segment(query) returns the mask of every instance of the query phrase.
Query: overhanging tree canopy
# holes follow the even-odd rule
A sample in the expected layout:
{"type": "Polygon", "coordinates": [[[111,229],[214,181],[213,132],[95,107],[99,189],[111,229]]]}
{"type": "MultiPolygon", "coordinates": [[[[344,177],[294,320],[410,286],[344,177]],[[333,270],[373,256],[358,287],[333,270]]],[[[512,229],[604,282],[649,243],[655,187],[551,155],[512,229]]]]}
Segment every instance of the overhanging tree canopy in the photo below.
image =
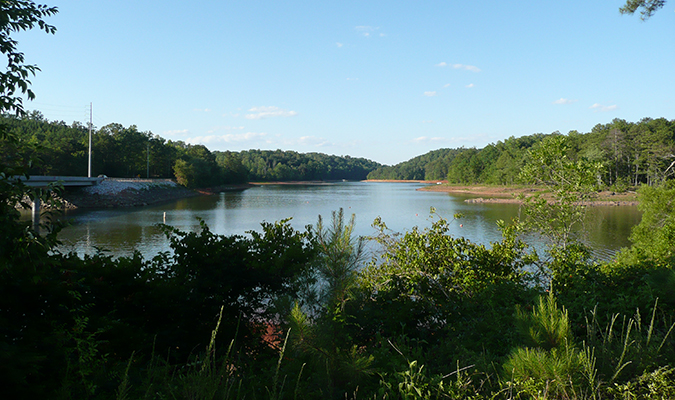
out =
{"type": "Polygon", "coordinates": [[[666,1],[664,0],[627,0],[625,5],[619,9],[622,14],[633,14],[640,9],[641,18],[643,21],[649,19],[653,14],[664,6],[666,1]]]}

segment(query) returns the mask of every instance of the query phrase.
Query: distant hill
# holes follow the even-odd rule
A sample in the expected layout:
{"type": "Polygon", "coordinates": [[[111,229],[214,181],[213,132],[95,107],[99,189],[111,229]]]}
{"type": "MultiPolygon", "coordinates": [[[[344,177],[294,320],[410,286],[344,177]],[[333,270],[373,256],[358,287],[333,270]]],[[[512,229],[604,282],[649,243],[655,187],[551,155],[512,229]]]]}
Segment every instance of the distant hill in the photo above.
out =
{"type": "MultiPolygon", "coordinates": [[[[641,184],[653,185],[675,177],[675,120],[645,118],[636,123],[615,118],[611,123],[596,125],[589,134],[572,131],[567,134],[569,139],[568,158],[582,158],[604,165],[603,175],[597,177],[608,186],[613,186],[618,190],[630,186],[637,186],[641,184]]],[[[562,134],[555,132],[550,134],[534,134],[517,138],[511,137],[480,149],[474,148],[438,149],[393,166],[384,166],[376,169],[368,175],[368,179],[415,180],[438,180],[447,179],[449,183],[464,184],[513,184],[518,182],[518,175],[528,156],[528,150],[549,136],[562,134]]]]}
{"type": "Polygon", "coordinates": [[[368,175],[368,179],[403,180],[447,180],[451,183],[470,184],[478,183],[509,184],[514,183],[525,158],[526,151],[533,145],[542,139],[547,135],[539,134],[517,138],[513,137],[487,146],[481,149],[471,148],[438,149],[393,166],[384,166],[375,170],[368,175]]]}
{"type": "Polygon", "coordinates": [[[439,180],[446,179],[448,172],[448,167],[452,160],[463,149],[450,149],[445,148],[434,150],[393,166],[381,166],[368,174],[368,179],[401,180],[439,180]]]}
{"type": "MultiPolygon", "coordinates": [[[[363,158],[355,158],[348,156],[338,156],[319,153],[299,153],[294,151],[270,150],[246,150],[248,151],[234,152],[230,153],[240,158],[242,164],[247,171],[249,181],[298,181],[321,180],[364,180],[370,172],[382,166],[382,164],[363,158]]],[[[217,160],[222,157],[223,152],[215,151],[217,160]]]]}

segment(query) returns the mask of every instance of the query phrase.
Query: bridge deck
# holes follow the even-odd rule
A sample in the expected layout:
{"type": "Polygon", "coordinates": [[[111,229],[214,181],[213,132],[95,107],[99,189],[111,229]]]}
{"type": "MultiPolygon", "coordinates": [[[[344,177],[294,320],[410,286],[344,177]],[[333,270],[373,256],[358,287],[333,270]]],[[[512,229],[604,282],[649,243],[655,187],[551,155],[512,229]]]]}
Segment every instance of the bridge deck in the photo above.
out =
{"type": "Polygon", "coordinates": [[[52,183],[58,182],[65,187],[72,186],[92,186],[97,184],[105,178],[91,177],[93,178],[85,177],[61,176],[31,176],[27,179],[22,176],[15,176],[14,180],[21,180],[26,186],[33,187],[45,187],[52,183]]]}

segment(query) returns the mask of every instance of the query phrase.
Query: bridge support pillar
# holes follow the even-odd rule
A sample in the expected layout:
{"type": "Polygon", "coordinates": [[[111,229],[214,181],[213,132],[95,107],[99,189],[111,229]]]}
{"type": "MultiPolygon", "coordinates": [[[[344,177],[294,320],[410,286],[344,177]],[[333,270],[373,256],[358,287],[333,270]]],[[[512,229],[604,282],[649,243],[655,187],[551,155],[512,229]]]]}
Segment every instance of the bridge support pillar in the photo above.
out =
{"type": "Polygon", "coordinates": [[[31,217],[32,215],[32,222],[34,227],[39,227],[40,222],[41,202],[40,198],[39,197],[35,197],[33,201],[32,210],[31,217]]]}

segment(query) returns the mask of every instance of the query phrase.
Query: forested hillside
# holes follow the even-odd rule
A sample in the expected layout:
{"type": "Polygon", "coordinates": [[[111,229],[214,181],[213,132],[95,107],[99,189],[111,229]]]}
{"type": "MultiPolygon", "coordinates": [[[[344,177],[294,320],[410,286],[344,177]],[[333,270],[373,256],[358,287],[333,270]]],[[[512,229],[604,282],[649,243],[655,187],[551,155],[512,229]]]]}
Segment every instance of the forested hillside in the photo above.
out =
{"type": "Polygon", "coordinates": [[[448,166],[454,157],[464,149],[449,149],[445,148],[429,152],[393,166],[383,166],[373,171],[368,175],[368,179],[401,180],[434,180],[445,179],[448,172],[448,166]]]}
{"type": "Polygon", "coordinates": [[[369,172],[381,166],[381,164],[362,158],[353,158],[349,156],[342,157],[317,153],[302,154],[292,151],[247,150],[239,153],[243,164],[249,173],[249,181],[278,181],[301,180],[338,180],[342,179],[353,180],[365,180],[369,172]]]}
{"type": "MultiPolygon", "coordinates": [[[[343,157],[318,153],[301,154],[293,151],[252,150],[241,152],[212,152],[203,145],[193,145],[178,141],[167,140],[150,132],[142,132],[134,125],[127,127],[114,123],[92,131],[92,176],[105,175],[113,177],[174,178],[180,183],[189,187],[201,187],[257,181],[320,180],[364,180],[368,173],[382,164],[361,158],[343,157]]],[[[77,121],[69,125],[62,121],[49,121],[37,110],[23,116],[3,115],[0,120],[3,125],[25,143],[37,145],[34,156],[39,160],[29,170],[30,174],[43,175],[86,176],[88,171],[88,128],[77,121]]]]}
{"type": "MultiPolygon", "coordinates": [[[[188,187],[200,187],[256,181],[338,180],[386,179],[395,180],[446,180],[458,184],[514,184],[531,148],[546,138],[561,133],[537,134],[507,139],[481,148],[438,149],[393,166],[384,166],[371,160],[314,153],[303,154],[293,151],[250,150],[239,152],[211,151],[203,145],[192,145],[179,141],[167,140],[151,133],[139,131],[135,125],[126,127],[114,122],[93,131],[92,174],[119,177],[171,178],[188,187]]],[[[605,167],[600,178],[607,186],[634,186],[660,182],[675,174],[675,121],[646,118],[636,123],[617,119],[607,124],[597,124],[590,133],[569,132],[570,157],[601,163],[605,167]]],[[[87,175],[88,128],[78,122],[68,125],[64,122],[48,121],[37,110],[23,117],[3,115],[1,123],[25,142],[38,145],[35,155],[39,160],[29,173],[43,175],[87,175]]]]}
{"type": "MultiPolygon", "coordinates": [[[[191,187],[215,185],[233,182],[240,178],[223,166],[217,164],[215,156],[203,145],[191,145],[181,142],[168,141],[150,132],[140,132],[135,125],[125,127],[120,124],[112,123],[92,131],[92,176],[105,175],[114,177],[175,178],[182,184],[191,187]]],[[[25,144],[34,146],[33,154],[21,156],[37,158],[28,172],[35,175],[87,176],[88,170],[88,127],[76,122],[69,125],[62,121],[47,121],[39,111],[34,111],[22,117],[3,115],[0,121],[5,128],[25,144]]]]}
{"type": "MultiPolygon", "coordinates": [[[[596,125],[591,132],[584,134],[573,131],[567,135],[570,139],[570,158],[581,158],[594,162],[600,162],[604,167],[601,179],[606,185],[635,186],[642,183],[651,185],[675,175],[675,121],[669,121],[663,118],[656,119],[647,118],[634,123],[615,118],[611,123],[596,125]]],[[[450,183],[467,184],[483,183],[490,184],[514,184],[527,157],[527,150],[547,137],[561,134],[556,132],[548,135],[536,134],[517,138],[512,137],[480,149],[473,148],[445,149],[436,150],[394,166],[387,166],[379,168],[368,175],[368,179],[415,179],[436,180],[447,179],[450,183]]]]}

